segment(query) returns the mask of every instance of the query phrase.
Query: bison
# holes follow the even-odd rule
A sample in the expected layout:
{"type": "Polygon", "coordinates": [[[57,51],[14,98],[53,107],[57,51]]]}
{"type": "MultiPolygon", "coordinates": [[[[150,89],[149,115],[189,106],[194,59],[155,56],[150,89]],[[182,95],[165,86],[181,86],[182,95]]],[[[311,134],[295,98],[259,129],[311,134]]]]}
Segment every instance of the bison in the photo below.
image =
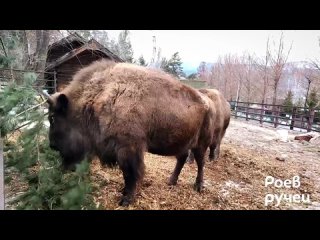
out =
{"type": "Polygon", "coordinates": [[[87,157],[97,156],[103,164],[113,165],[117,164],[123,173],[124,185],[119,205],[124,206],[130,205],[134,199],[138,182],[142,180],[144,172],[144,151],[164,156],[176,156],[176,165],[169,179],[168,184],[175,185],[188,156],[188,150],[192,149],[198,168],[197,176],[194,186],[196,191],[201,191],[203,184],[204,155],[211,142],[214,125],[217,116],[214,104],[209,98],[192,88],[184,85],[178,80],[163,72],[127,63],[116,63],[111,61],[101,60],[89,65],[77,72],[68,86],[61,91],[48,96],[50,125],[49,132],[50,147],[60,152],[63,159],[63,168],[68,169],[87,157]]]}
{"type": "MultiPolygon", "coordinates": [[[[224,137],[226,130],[229,125],[231,113],[230,109],[230,105],[219,91],[215,89],[199,89],[199,91],[209,97],[212,101],[214,105],[216,111],[216,115],[212,139],[210,146],[209,159],[210,161],[218,159],[220,155],[220,145],[223,137],[224,137]]],[[[192,151],[189,151],[189,155],[188,160],[189,163],[193,163],[194,159],[194,155],[193,155],[192,151]]]]}

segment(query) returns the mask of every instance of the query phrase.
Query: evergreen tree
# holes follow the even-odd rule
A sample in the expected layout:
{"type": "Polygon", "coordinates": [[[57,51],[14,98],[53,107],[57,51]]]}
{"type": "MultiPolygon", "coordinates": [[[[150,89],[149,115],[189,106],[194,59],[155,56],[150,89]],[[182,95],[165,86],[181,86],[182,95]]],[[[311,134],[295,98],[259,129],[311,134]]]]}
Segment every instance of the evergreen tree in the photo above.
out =
{"type": "Polygon", "coordinates": [[[147,66],[148,65],[145,60],[143,56],[141,55],[138,60],[138,64],[142,66],[147,66]]]}
{"type": "Polygon", "coordinates": [[[168,64],[168,60],[164,57],[163,57],[160,62],[160,69],[161,69],[166,72],[169,73],[170,73],[170,70],[168,64]]]}
{"type": "Polygon", "coordinates": [[[130,32],[128,30],[124,30],[119,34],[117,43],[115,40],[111,40],[110,45],[110,50],[122,58],[124,61],[132,63],[134,62],[133,55],[133,51],[131,43],[129,36],[130,32]]]}
{"type": "Polygon", "coordinates": [[[285,107],[284,106],[284,111],[287,113],[292,113],[293,103],[293,94],[291,90],[289,90],[284,100],[283,104],[285,107]]]}
{"type": "Polygon", "coordinates": [[[198,75],[197,73],[191,73],[190,76],[189,74],[187,78],[191,80],[195,79],[199,76],[198,75]]]}
{"type": "Polygon", "coordinates": [[[23,39],[24,41],[22,34],[20,30],[1,30],[0,33],[0,68],[7,68],[11,67],[16,68],[19,66],[22,66],[26,63],[22,62],[25,61],[23,51],[23,39]]]}
{"type": "Polygon", "coordinates": [[[294,105],[296,107],[303,107],[303,101],[300,97],[298,100],[294,105]]]}
{"type": "Polygon", "coordinates": [[[109,48],[110,48],[110,44],[109,37],[107,32],[103,30],[91,30],[90,33],[90,38],[93,38],[94,39],[104,46],[104,47],[109,48]]]}
{"type": "Polygon", "coordinates": [[[161,62],[160,63],[160,68],[164,71],[176,77],[181,77],[185,76],[185,75],[182,69],[183,69],[181,65],[182,65],[182,62],[178,52],[175,52],[169,60],[165,59],[167,58],[162,58],[161,62]]]}
{"type": "Polygon", "coordinates": [[[186,73],[182,71],[180,74],[180,77],[187,78],[187,77],[186,73]]]}
{"type": "Polygon", "coordinates": [[[3,89],[0,95],[0,136],[4,137],[5,168],[8,175],[13,172],[19,173],[20,180],[28,185],[27,190],[15,200],[18,209],[96,209],[91,193],[93,189],[89,180],[89,163],[85,161],[78,165],[76,172],[63,174],[61,170],[61,159],[58,152],[54,151],[49,147],[48,136],[48,128],[46,125],[46,102],[32,86],[36,79],[35,73],[31,72],[23,75],[21,81],[8,81],[8,85],[3,89]],[[18,128],[21,132],[15,142],[8,137],[18,128]]]}
{"type": "Polygon", "coordinates": [[[172,55],[171,59],[169,59],[167,66],[167,72],[172,74],[173,75],[177,77],[181,77],[183,73],[182,63],[181,59],[178,52],[177,52],[172,55]]]}
{"type": "Polygon", "coordinates": [[[307,106],[310,108],[314,108],[318,102],[319,101],[319,97],[317,93],[316,88],[312,88],[307,100],[307,106]]]}

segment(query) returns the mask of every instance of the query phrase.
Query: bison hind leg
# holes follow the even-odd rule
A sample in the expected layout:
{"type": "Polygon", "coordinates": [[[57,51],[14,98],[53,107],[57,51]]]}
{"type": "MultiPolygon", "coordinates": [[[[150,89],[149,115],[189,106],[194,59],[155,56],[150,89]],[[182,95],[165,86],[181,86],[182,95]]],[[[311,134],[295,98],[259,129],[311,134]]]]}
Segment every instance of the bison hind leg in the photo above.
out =
{"type": "Polygon", "coordinates": [[[197,164],[198,170],[196,180],[194,185],[194,189],[198,192],[201,192],[203,188],[203,175],[204,175],[203,171],[205,160],[204,162],[204,157],[206,150],[207,149],[198,148],[197,149],[193,149],[194,156],[197,164]]]}
{"type": "Polygon", "coordinates": [[[143,150],[138,148],[132,147],[124,147],[118,150],[118,162],[119,166],[122,171],[125,185],[122,192],[122,197],[119,203],[120,206],[127,206],[131,204],[134,200],[137,184],[138,182],[142,180],[144,173],[143,150]]]}

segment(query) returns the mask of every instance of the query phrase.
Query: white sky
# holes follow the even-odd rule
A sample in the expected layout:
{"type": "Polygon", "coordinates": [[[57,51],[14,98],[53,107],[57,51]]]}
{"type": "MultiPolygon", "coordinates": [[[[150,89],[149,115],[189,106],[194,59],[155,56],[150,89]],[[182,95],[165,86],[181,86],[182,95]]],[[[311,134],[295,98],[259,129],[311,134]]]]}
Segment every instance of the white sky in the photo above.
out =
{"type": "MultiPolygon", "coordinates": [[[[152,36],[156,35],[156,46],[161,48],[162,56],[170,58],[174,52],[178,52],[184,64],[191,68],[198,68],[200,61],[211,62],[215,62],[219,55],[232,54],[236,54],[240,55],[246,51],[259,57],[261,57],[265,54],[267,37],[270,37],[271,48],[273,40],[278,44],[281,34],[281,30],[189,30],[130,30],[130,38],[134,53],[134,57],[137,58],[142,54],[147,62],[151,59],[153,47],[152,36]]],[[[287,50],[293,41],[292,49],[288,61],[304,61],[310,59],[320,59],[320,48],[319,44],[320,30],[284,30],[284,36],[285,50],[287,50]]],[[[117,37],[121,30],[108,30],[109,37],[117,37]]]]}

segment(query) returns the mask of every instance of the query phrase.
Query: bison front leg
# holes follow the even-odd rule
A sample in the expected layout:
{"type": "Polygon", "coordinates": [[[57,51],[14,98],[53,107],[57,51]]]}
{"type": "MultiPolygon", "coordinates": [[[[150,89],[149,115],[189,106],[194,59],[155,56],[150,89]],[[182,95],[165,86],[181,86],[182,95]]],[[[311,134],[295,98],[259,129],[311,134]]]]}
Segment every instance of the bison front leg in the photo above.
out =
{"type": "Polygon", "coordinates": [[[194,185],[194,189],[199,192],[201,192],[203,188],[203,181],[204,169],[203,171],[205,160],[204,162],[204,157],[206,150],[204,149],[194,149],[193,151],[195,159],[197,164],[198,170],[196,180],[194,185]]]}
{"type": "Polygon", "coordinates": [[[124,181],[125,185],[122,193],[122,197],[119,203],[120,206],[127,206],[131,204],[134,200],[136,190],[137,182],[142,180],[144,172],[143,153],[142,151],[132,151],[132,147],[128,148],[123,148],[118,151],[118,160],[119,166],[123,173],[124,181]]]}
{"type": "Polygon", "coordinates": [[[168,184],[171,185],[176,185],[177,183],[178,178],[181,171],[188,157],[188,152],[187,152],[175,157],[177,158],[177,160],[175,168],[169,180],[168,184]]]}

